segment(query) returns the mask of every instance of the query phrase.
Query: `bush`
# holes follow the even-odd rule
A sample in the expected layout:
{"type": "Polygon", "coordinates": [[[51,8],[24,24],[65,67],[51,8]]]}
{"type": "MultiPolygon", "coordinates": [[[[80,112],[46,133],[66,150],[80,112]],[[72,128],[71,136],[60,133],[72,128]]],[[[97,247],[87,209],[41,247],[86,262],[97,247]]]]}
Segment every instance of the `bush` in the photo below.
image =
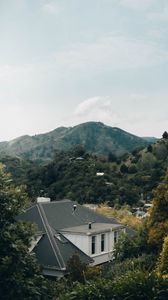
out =
{"type": "Polygon", "coordinates": [[[57,298],[52,299],[55,300],[122,300],[137,300],[164,300],[168,298],[168,281],[165,279],[157,277],[154,273],[150,273],[146,271],[141,271],[130,271],[126,273],[122,276],[117,277],[113,280],[106,280],[98,279],[94,281],[91,281],[86,284],[75,283],[69,291],[65,293],[60,293],[57,298]]]}

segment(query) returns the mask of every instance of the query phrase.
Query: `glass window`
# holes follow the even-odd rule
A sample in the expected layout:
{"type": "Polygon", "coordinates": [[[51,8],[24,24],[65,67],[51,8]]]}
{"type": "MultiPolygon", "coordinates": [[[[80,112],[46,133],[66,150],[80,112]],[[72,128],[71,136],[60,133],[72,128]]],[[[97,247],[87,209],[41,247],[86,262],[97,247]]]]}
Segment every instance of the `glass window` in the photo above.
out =
{"type": "Polygon", "coordinates": [[[114,244],[117,243],[118,239],[118,232],[116,231],[114,231],[114,244]]]}
{"type": "Polygon", "coordinates": [[[96,236],[92,236],[91,239],[91,254],[95,254],[96,250],[96,236]]]}
{"type": "Polygon", "coordinates": [[[105,234],[101,234],[101,252],[105,251],[105,234]]]}

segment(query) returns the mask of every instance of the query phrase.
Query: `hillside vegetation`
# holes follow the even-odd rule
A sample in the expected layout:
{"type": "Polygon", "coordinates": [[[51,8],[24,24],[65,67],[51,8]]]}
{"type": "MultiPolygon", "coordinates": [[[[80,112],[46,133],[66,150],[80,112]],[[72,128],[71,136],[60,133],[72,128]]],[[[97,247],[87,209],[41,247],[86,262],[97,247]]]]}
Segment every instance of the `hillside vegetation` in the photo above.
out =
{"type": "Polygon", "coordinates": [[[110,152],[118,156],[131,151],[138,147],[144,147],[150,143],[149,141],[126,132],[118,128],[114,128],[107,126],[102,123],[98,122],[88,122],[76,126],[67,128],[63,127],[58,128],[48,133],[31,136],[26,135],[13,140],[8,142],[0,142],[0,155],[2,156],[6,155],[13,156],[40,162],[42,163],[46,163],[53,159],[55,150],[66,151],[77,145],[81,145],[85,148],[87,152],[92,153],[99,155],[105,155],[107,156],[110,152]]]}
{"type": "Polygon", "coordinates": [[[126,154],[119,158],[112,154],[107,157],[90,154],[84,150],[83,146],[77,146],[70,151],[56,151],[54,159],[51,162],[44,166],[37,165],[31,161],[27,161],[5,157],[1,161],[6,165],[7,171],[12,172],[15,183],[23,183],[27,185],[29,196],[33,199],[41,195],[50,197],[54,200],[65,198],[69,198],[77,201],[81,203],[98,203],[107,202],[112,206],[116,205],[121,206],[125,203],[132,206],[136,204],[141,205],[143,200],[150,200],[153,196],[152,190],[158,185],[168,166],[168,138],[163,138],[142,150],[135,150],[130,154],[126,154]]]}

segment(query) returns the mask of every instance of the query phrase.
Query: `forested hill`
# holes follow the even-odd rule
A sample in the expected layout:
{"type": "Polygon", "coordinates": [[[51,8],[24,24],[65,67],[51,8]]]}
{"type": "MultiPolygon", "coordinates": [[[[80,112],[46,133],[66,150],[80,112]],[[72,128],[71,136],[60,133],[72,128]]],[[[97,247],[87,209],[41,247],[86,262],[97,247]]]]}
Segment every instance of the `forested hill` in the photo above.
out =
{"type": "Polygon", "coordinates": [[[124,153],[133,151],[136,147],[144,147],[150,143],[150,142],[144,139],[131,134],[122,130],[118,128],[107,126],[102,123],[98,122],[88,122],[72,127],[61,127],[54,130],[50,132],[33,136],[26,135],[15,139],[11,141],[7,142],[0,142],[0,156],[6,155],[19,157],[32,160],[37,160],[42,162],[46,162],[51,160],[54,156],[55,150],[61,150],[66,151],[70,149],[76,145],[81,145],[85,148],[87,152],[96,154],[100,155],[108,155],[110,152],[118,156],[123,155],[124,153]]]}
{"type": "Polygon", "coordinates": [[[68,198],[84,203],[88,202],[93,203],[100,203],[107,201],[112,205],[122,205],[125,203],[132,205],[136,204],[141,200],[153,199],[152,191],[159,183],[164,175],[168,166],[168,138],[163,138],[142,150],[134,150],[131,154],[127,154],[119,158],[112,154],[107,157],[97,156],[86,152],[82,147],[78,146],[69,152],[57,151],[53,160],[48,164],[44,166],[40,166],[30,162],[26,162],[20,159],[13,159],[9,157],[4,157],[1,161],[6,165],[7,171],[11,172],[16,183],[23,183],[27,185],[29,196],[32,198],[42,195],[48,196],[54,199],[68,198]]]}

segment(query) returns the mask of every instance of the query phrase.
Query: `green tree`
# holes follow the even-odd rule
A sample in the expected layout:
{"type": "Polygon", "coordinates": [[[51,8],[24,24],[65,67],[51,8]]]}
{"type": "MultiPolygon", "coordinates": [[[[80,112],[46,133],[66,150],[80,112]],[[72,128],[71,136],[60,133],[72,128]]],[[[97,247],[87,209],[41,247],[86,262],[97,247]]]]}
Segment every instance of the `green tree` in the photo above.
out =
{"type": "Polygon", "coordinates": [[[114,154],[110,152],[109,151],[108,158],[108,162],[117,162],[117,156],[114,154]]]}
{"type": "Polygon", "coordinates": [[[168,134],[167,131],[165,131],[162,136],[165,140],[166,139],[168,138],[168,134]]]}
{"type": "Polygon", "coordinates": [[[164,239],[164,240],[161,253],[160,252],[160,256],[158,262],[157,268],[157,272],[162,275],[168,275],[168,237],[167,235],[164,239]]]}
{"type": "Polygon", "coordinates": [[[148,152],[152,152],[153,150],[152,145],[149,145],[147,148],[147,150],[148,152]]]}
{"type": "Polygon", "coordinates": [[[161,183],[158,186],[154,192],[154,194],[153,205],[150,213],[149,222],[149,237],[148,239],[150,244],[158,248],[159,249],[161,248],[164,237],[168,234],[168,218],[167,220],[168,212],[168,169],[165,176],[165,177],[161,183]]]}
{"type": "Polygon", "coordinates": [[[122,164],[120,168],[120,171],[123,173],[128,173],[128,168],[126,164],[122,164]]]}
{"type": "Polygon", "coordinates": [[[134,270],[127,272],[121,276],[117,276],[111,280],[106,280],[99,278],[93,281],[89,281],[87,284],[75,283],[68,291],[66,284],[64,289],[62,284],[62,290],[54,300],[116,300],[134,300],[138,299],[145,300],[164,300],[168,298],[168,281],[162,278],[158,278],[154,273],[149,273],[148,271],[140,270],[134,270]],[[66,293],[61,293],[63,289],[66,293]]]}
{"type": "Polygon", "coordinates": [[[76,253],[75,255],[74,253],[67,263],[67,269],[70,273],[69,277],[71,281],[85,282],[85,278],[86,264],[81,262],[79,257],[76,253]]]}
{"type": "Polygon", "coordinates": [[[42,295],[44,295],[44,287],[43,289],[44,282],[42,277],[34,255],[29,252],[32,237],[35,233],[33,225],[16,220],[16,216],[20,213],[27,202],[27,196],[23,187],[14,187],[10,176],[4,172],[2,165],[0,165],[0,237],[0,291],[1,299],[6,300],[10,299],[15,300],[31,300],[42,299],[42,295]]]}

